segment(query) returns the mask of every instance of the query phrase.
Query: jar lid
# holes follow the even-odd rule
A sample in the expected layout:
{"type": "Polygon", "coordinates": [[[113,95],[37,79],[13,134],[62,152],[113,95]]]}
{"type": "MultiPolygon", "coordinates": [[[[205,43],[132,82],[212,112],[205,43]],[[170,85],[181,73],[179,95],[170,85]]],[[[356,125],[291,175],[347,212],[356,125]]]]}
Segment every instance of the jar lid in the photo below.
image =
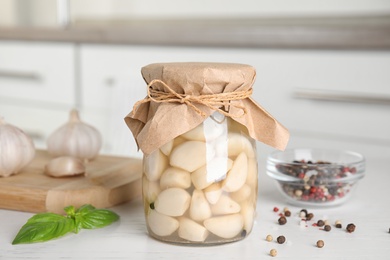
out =
{"type": "Polygon", "coordinates": [[[126,116],[125,121],[132,132],[138,146],[145,154],[149,154],[174,138],[194,128],[200,124],[209,116],[216,111],[221,112],[247,127],[249,135],[253,138],[280,150],[285,149],[289,138],[288,130],[283,126],[266,111],[255,102],[250,96],[256,76],[255,69],[251,66],[243,64],[225,63],[206,63],[191,62],[187,63],[161,63],[151,64],[142,68],[142,75],[148,85],[148,96],[136,104],[132,112],[126,116]]]}
{"type": "MultiPolygon", "coordinates": [[[[230,63],[214,63],[192,62],[178,62],[174,63],[156,63],[145,66],[141,70],[142,76],[148,85],[153,80],[161,80],[170,87],[177,93],[195,95],[201,95],[223,93],[247,90],[251,88],[255,80],[256,74],[255,68],[249,65],[230,63]]],[[[157,83],[153,86],[160,89],[165,89],[162,85],[157,83]]]]}

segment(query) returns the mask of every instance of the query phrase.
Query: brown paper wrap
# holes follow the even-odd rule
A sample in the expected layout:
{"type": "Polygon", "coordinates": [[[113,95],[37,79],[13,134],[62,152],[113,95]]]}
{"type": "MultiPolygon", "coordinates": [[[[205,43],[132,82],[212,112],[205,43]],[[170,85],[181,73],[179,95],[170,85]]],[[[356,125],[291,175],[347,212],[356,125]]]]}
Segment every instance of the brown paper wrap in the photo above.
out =
{"type": "MultiPolygon", "coordinates": [[[[141,72],[150,89],[169,93],[173,91],[182,97],[170,102],[155,102],[148,97],[136,104],[133,110],[125,117],[125,121],[132,132],[138,146],[145,154],[149,154],[161,146],[178,136],[194,128],[200,124],[220,106],[214,108],[207,103],[212,99],[201,102],[191,101],[191,98],[198,98],[204,95],[210,95],[223,93],[230,94],[237,92],[248,93],[251,89],[256,77],[255,69],[249,65],[225,63],[189,63],[161,63],[151,64],[142,68],[141,72]]],[[[222,108],[234,120],[247,127],[250,137],[280,150],[285,150],[289,137],[289,131],[251,98],[247,98],[224,102],[222,108]]]]}

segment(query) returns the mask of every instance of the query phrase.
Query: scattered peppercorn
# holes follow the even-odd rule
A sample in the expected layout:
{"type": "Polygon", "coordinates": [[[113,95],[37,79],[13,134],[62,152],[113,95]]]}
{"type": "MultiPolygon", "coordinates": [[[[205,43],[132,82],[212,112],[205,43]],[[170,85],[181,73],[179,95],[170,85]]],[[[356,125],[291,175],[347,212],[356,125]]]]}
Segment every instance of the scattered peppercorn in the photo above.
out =
{"type": "Polygon", "coordinates": [[[284,214],[286,217],[290,217],[291,216],[291,212],[288,210],[284,212],[284,214]]]}
{"type": "Polygon", "coordinates": [[[331,226],[329,225],[325,225],[324,228],[325,231],[329,232],[331,230],[331,226]]]}
{"type": "Polygon", "coordinates": [[[351,233],[355,231],[356,226],[352,223],[348,224],[346,228],[347,232],[351,233]]]}
{"type": "Polygon", "coordinates": [[[273,257],[275,257],[277,254],[277,250],[275,249],[271,249],[270,251],[270,255],[273,257]]]}
{"type": "Polygon", "coordinates": [[[281,225],[283,225],[287,223],[287,219],[283,216],[282,216],[278,219],[278,223],[281,225]]]}
{"type": "Polygon", "coordinates": [[[266,237],[266,241],[271,242],[273,239],[272,235],[267,235],[266,237]]]}
{"type": "Polygon", "coordinates": [[[325,225],[325,222],[322,220],[318,220],[317,222],[317,226],[321,227],[325,225]]]}
{"type": "Polygon", "coordinates": [[[317,243],[316,242],[318,248],[320,248],[324,247],[324,241],[322,240],[318,240],[317,243]]]}
{"type": "Polygon", "coordinates": [[[314,214],[312,213],[308,213],[306,217],[307,220],[311,220],[314,216],[314,214]]]}
{"type": "Polygon", "coordinates": [[[278,207],[274,207],[273,210],[274,212],[278,212],[279,210],[279,208],[278,207]]]}
{"type": "Polygon", "coordinates": [[[300,217],[305,218],[307,216],[308,212],[306,209],[302,209],[300,212],[300,217]]]}
{"type": "Polygon", "coordinates": [[[279,236],[277,237],[277,241],[279,244],[283,244],[286,240],[284,236],[279,236]]]}
{"type": "Polygon", "coordinates": [[[342,228],[342,224],[339,223],[334,226],[337,228],[342,228]]]}

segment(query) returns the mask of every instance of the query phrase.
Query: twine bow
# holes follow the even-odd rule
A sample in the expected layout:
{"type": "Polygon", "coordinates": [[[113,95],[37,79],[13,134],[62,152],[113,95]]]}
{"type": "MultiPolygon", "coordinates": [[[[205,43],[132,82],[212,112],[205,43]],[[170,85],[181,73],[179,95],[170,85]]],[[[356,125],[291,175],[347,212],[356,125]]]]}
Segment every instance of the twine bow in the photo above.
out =
{"type": "Polygon", "coordinates": [[[226,116],[233,117],[241,117],[247,113],[246,107],[235,104],[229,101],[237,100],[241,100],[250,97],[253,91],[254,90],[250,89],[243,91],[213,94],[201,95],[194,95],[180,94],[175,91],[164,82],[158,79],[153,79],[147,86],[147,97],[144,99],[139,101],[134,105],[133,110],[133,114],[135,114],[137,109],[141,104],[146,103],[152,101],[158,103],[178,103],[185,104],[204,117],[207,115],[193,104],[196,103],[204,105],[213,110],[217,111],[226,116]],[[227,112],[222,108],[225,106],[231,106],[239,109],[243,111],[243,113],[239,115],[235,115],[229,112],[227,112]],[[168,92],[157,90],[150,87],[157,82],[161,84],[168,90],[168,92]]]}

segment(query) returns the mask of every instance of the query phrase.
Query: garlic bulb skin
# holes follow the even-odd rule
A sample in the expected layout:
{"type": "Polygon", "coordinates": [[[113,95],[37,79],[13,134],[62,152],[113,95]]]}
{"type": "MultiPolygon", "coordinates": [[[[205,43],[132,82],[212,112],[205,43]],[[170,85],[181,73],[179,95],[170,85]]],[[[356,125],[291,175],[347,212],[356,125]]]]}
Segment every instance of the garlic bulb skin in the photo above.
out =
{"type": "Polygon", "coordinates": [[[32,161],[35,155],[35,147],[33,142],[31,138],[25,133],[20,129],[15,126],[8,124],[0,116],[0,176],[7,177],[13,174],[16,174],[20,172],[20,170],[32,161]]]}
{"type": "Polygon", "coordinates": [[[73,109],[70,113],[69,122],[65,124],[53,132],[49,137],[47,141],[47,147],[48,151],[51,155],[55,157],[64,156],[71,156],[79,158],[83,160],[93,160],[98,154],[101,148],[102,144],[102,140],[100,132],[92,126],[81,121],[77,110],[73,109]]]}
{"type": "Polygon", "coordinates": [[[69,156],[62,156],[53,159],[49,161],[49,163],[45,165],[44,173],[49,176],[54,177],[63,177],[80,175],[85,173],[85,166],[82,160],[81,159],[69,156]]]}

